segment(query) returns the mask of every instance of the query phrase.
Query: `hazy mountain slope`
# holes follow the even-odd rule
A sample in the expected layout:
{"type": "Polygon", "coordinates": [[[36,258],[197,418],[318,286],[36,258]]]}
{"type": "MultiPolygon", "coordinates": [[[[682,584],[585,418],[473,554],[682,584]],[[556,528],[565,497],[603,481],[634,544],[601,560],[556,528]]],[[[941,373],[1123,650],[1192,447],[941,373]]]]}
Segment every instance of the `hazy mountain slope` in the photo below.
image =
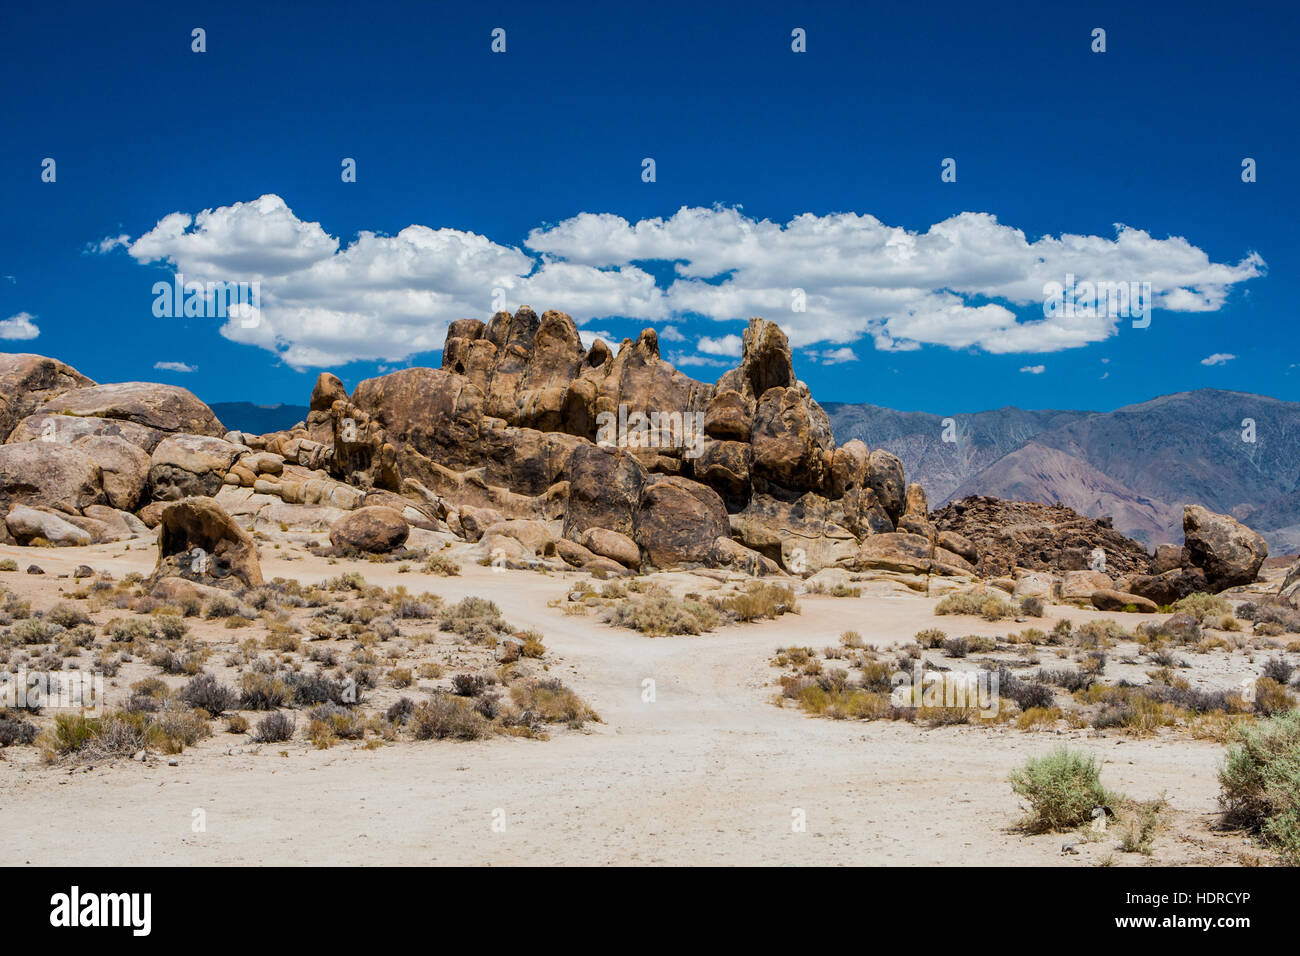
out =
{"type": "Polygon", "coordinates": [[[1113,515],[1116,528],[1145,541],[1182,538],[1177,522],[1170,526],[1171,516],[1180,516],[1183,503],[1195,503],[1245,519],[1267,537],[1274,549],[1293,550],[1300,541],[1300,404],[1247,393],[1207,389],[1164,396],[1110,412],[1027,411],[1011,408],[954,416],[958,442],[942,442],[943,417],[921,413],[903,413],[868,405],[826,404],[838,442],[856,437],[896,453],[927,490],[933,507],[966,494],[986,494],[1066,504],[1090,516],[1113,515]],[[1245,419],[1254,421],[1254,442],[1243,441],[1245,419]],[[1003,461],[1032,442],[1037,447],[1003,461]],[[1050,456],[1048,449],[1064,453],[1066,457],[1050,456]]]}
{"type": "Polygon", "coordinates": [[[990,495],[1012,500],[1062,504],[1082,514],[1094,517],[1108,515],[1113,517],[1115,527],[1149,546],[1168,541],[1181,542],[1181,509],[1137,493],[1094,468],[1087,462],[1060,450],[1032,442],[1005,456],[970,478],[953,492],[952,499],[957,500],[972,494],[990,495]]]}
{"type": "Polygon", "coordinates": [[[885,448],[900,458],[907,476],[918,475],[934,507],[951,499],[954,490],[986,467],[1041,434],[1092,413],[1075,411],[1027,410],[1012,407],[953,416],[953,427],[947,431],[955,441],[944,441],[945,416],[919,412],[903,412],[866,404],[822,403],[831,420],[836,442],[842,443],[858,438],[872,448],[885,448]]]}

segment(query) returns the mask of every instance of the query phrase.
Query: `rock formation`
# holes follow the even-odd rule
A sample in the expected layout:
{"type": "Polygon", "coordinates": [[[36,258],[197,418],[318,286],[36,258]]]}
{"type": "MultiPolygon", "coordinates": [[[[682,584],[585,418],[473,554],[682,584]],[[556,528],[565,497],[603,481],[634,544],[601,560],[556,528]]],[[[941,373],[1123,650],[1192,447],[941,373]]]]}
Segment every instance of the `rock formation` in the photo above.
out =
{"type": "Polygon", "coordinates": [[[1163,547],[1155,557],[1099,520],[1060,507],[971,497],[931,513],[924,488],[907,479],[898,457],[855,440],[836,446],[827,414],[795,376],[788,338],[775,323],[753,318],[745,330],[740,364],[711,384],[694,380],[660,358],[657,334],[649,328],[612,351],[602,340],[584,349],[575,322],[562,312],[525,308],[450,324],[439,368],[408,368],[361,382],[349,395],[338,377],[324,372],[315,383],[304,422],[265,436],[226,431],[211,410],[185,389],[144,383],[96,384],[60,362],[32,355],[0,356],[0,515],[0,539],[71,544],[139,534],[142,527],[160,527],[167,573],[184,573],[183,547],[205,535],[233,557],[219,578],[252,579],[243,533],[275,526],[326,532],[337,549],[387,553],[422,532],[452,533],[520,566],[546,562],[614,573],[705,565],[750,573],[879,572],[967,577],[1017,575],[1016,590],[1045,590],[1066,600],[1165,604],[1192,589],[1225,588],[1253,580],[1266,553],[1258,536],[1232,519],[1188,507],[1185,547],[1163,547]]]}

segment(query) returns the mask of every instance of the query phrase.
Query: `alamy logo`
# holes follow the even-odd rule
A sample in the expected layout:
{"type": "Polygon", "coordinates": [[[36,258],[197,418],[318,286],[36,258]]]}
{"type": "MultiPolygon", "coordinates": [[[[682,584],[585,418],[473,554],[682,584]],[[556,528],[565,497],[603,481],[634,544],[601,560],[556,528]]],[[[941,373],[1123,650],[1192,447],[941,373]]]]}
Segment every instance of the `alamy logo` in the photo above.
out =
{"type": "Polygon", "coordinates": [[[977,710],[983,719],[997,716],[1000,701],[998,673],[986,670],[961,672],[924,670],[917,662],[911,674],[901,671],[891,676],[891,704],[903,708],[977,710]]]}
{"type": "Polygon", "coordinates": [[[104,697],[104,682],[102,672],[67,671],[59,673],[18,671],[0,674],[0,708],[35,709],[81,709],[93,715],[101,709],[104,697]]]}
{"type": "Polygon", "coordinates": [[[151,288],[154,296],[153,315],[159,318],[237,318],[241,328],[255,328],[260,324],[261,310],[260,281],[185,282],[183,274],[177,272],[172,283],[159,281],[151,288]]]}
{"type": "Polygon", "coordinates": [[[1074,273],[1067,273],[1065,283],[1049,282],[1043,285],[1043,317],[1088,318],[1104,317],[1115,318],[1133,318],[1133,328],[1145,328],[1150,325],[1151,285],[1149,281],[1119,281],[1077,282],[1074,273]]]}
{"type": "Polygon", "coordinates": [[[51,898],[50,924],[54,927],[66,928],[87,927],[130,927],[136,937],[148,936],[151,931],[151,893],[92,893],[82,894],[78,886],[73,885],[69,893],[54,894],[51,898]]]}
{"type": "Polygon", "coordinates": [[[673,411],[629,412],[626,405],[620,404],[617,414],[606,410],[597,414],[597,444],[615,445],[620,448],[682,448],[684,457],[694,459],[702,455],[704,435],[704,415],[702,411],[687,412],[673,411]]]}

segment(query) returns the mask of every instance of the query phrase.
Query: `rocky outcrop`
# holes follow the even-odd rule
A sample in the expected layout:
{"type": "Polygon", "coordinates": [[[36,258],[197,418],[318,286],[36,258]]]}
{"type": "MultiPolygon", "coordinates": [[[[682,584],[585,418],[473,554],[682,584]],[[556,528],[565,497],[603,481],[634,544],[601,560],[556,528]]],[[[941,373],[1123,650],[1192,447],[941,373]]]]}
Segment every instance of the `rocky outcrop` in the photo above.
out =
{"type": "Polygon", "coordinates": [[[178,577],[201,584],[225,588],[261,586],[263,582],[257,550],[252,539],[214,499],[207,497],[192,497],[162,507],[158,532],[159,558],[150,582],[155,584],[166,577],[178,577]]]}
{"type": "Polygon", "coordinates": [[[980,555],[978,570],[985,576],[1005,575],[1018,568],[1059,572],[1089,569],[1091,552],[1100,547],[1105,555],[1108,574],[1144,574],[1150,571],[1151,557],[1143,546],[1115,531],[1107,520],[1087,518],[1064,506],[1012,501],[973,495],[930,514],[938,532],[955,532],[973,543],[980,555]]]}
{"type": "Polygon", "coordinates": [[[72,390],[94,386],[94,382],[71,367],[54,359],[32,354],[0,354],[0,441],[7,440],[16,425],[48,400],[72,390]]]}
{"type": "Polygon", "coordinates": [[[101,482],[107,504],[113,508],[132,513],[141,504],[150,473],[151,459],[140,447],[123,438],[108,434],[93,434],[77,438],[71,446],[92,460],[100,468],[101,482]]]}

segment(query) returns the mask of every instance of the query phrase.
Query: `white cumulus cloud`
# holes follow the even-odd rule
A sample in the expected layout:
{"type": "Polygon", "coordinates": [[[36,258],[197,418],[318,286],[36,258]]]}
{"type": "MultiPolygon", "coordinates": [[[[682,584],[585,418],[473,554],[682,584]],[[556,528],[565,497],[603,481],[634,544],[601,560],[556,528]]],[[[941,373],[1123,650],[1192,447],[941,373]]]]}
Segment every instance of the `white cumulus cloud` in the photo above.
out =
{"type": "Polygon", "coordinates": [[[1025,366],[1020,368],[1019,372],[1035,375],[1039,375],[1045,373],[1045,366],[1040,364],[1039,365],[1025,366]]]}
{"type": "Polygon", "coordinates": [[[1200,364],[1207,366],[1218,366],[1223,365],[1237,357],[1233,354],[1227,353],[1214,353],[1201,360],[1200,364]]]}
{"type": "MultiPolygon", "coordinates": [[[[681,208],[673,217],[630,221],[609,213],[584,213],[530,232],[522,247],[508,246],[469,231],[412,224],[392,236],[363,231],[349,243],[329,234],[320,223],[301,220],[277,195],[194,213],[172,212],[125,248],[141,263],[164,262],[193,282],[260,282],[260,322],[225,322],[220,332],[229,339],[273,351],[294,367],[339,365],[354,360],[400,362],[414,353],[441,349],[448,321],[488,316],[500,305],[563,309],[580,324],[602,318],[623,318],[660,325],[665,343],[686,339],[672,319],[691,318],[731,322],[759,315],[779,322],[797,348],[821,343],[842,348],[865,337],[881,350],[902,351],[933,345],[998,353],[1043,353],[1084,346],[1117,335],[1122,318],[1062,309],[1043,316],[1044,285],[1074,276],[1081,282],[1149,282],[1154,307],[1174,313],[1221,309],[1234,285],[1263,274],[1266,263],[1253,252],[1236,264],[1218,263],[1183,237],[1156,238],[1145,231],[1117,224],[1114,237],[1063,234],[1032,239],[986,213],[965,212],[919,231],[884,224],[873,216],[854,213],[800,214],[784,224],[752,219],[733,208],[681,208]],[[661,289],[642,262],[672,263],[673,281],[661,289]]],[[[694,360],[739,355],[739,335],[700,338],[694,360]]],[[[129,241],[118,236],[100,243],[104,252],[129,241]]]]}
{"type": "Polygon", "coordinates": [[[157,361],[153,367],[155,370],[176,372],[181,373],[190,373],[197,370],[197,366],[190,365],[183,362],[171,361],[157,361]]]}
{"type": "Polygon", "coordinates": [[[34,321],[35,317],[26,312],[21,312],[0,321],[0,340],[29,340],[38,338],[40,331],[34,321]]]}

